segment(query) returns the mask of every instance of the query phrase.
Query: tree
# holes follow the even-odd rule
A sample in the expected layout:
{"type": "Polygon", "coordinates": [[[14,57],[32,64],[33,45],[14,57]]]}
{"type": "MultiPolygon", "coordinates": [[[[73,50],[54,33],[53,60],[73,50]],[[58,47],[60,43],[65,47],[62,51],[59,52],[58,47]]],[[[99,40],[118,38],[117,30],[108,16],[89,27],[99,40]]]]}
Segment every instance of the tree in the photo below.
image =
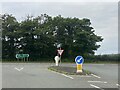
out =
{"type": "Polygon", "coordinates": [[[3,36],[2,34],[3,50],[3,58],[11,58],[9,59],[15,58],[15,54],[20,53],[25,53],[30,54],[30,58],[35,60],[41,58],[51,58],[55,56],[56,54],[57,45],[59,44],[63,45],[60,47],[64,49],[64,53],[63,56],[67,58],[75,57],[77,55],[83,55],[83,56],[87,55],[94,54],[94,51],[98,49],[101,46],[96,44],[98,42],[100,42],[104,39],[100,36],[98,36],[94,33],[95,31],[93,27],[91,27],[91,23],[89,19],[85,18],[81,19],[74,17],[76,18],[69,18],[71,17],[65,18],[60,15],[55,17],[52,17],[46,14],[41,14],[40,16],[36,17],[30,16],[28,15],[26,19],[20,22],[17,22],[16,18],[11,15],[6,15],[6,14],[2,16],[3,23],[2,28],[3,36]]]}
{"type": "Polygon", "coordinates": [[[2,15],[2,22],[3,20],[2,27],[2,45],[3,43],[2,48],[3,52],[2,50],[3,58],[6,58],[13,59],[13,58],[15,54],[15,46],[16,38],[16,34],[15,34],[18,28],[19,28],[19,24],[16,19],[16,18],[11,15],[6,14],[2,15]]]}
{"type": "Polygon", "coordinates": [[[49,24],[47,23],[50,18],[45,14],[43,15],[42,13],[42,15],[35,18],[30,16],[28,16],[26,20],[22,21],[20,24],[20,31],[18,32],[21,32],[20,35],[19,39],[20,38],[21,38],[19,43],[21,46],[20,50],[21,48],[23,52],[21,53],[26,53],[30,54],[30,55],[32,59],[36,59],[38,57],[44,58],[47,57],[51,57],[51,54],[53,54],[54,46],[54,42],[52,41],[54,41],[52,37],[51,31],[49,29],[49,24]]]}
{"type": "Polygon", "coordinates": [[[94,54],[94,51],[98,49],[101,46],[96,44],[97,42],[101,42],[103,39],[99,36],[95,35],[94,32],[93,27],[90,26],[91,24],[90,20],[85,18],[80,20],[79,18],[64,18],[59,15],[59,16],[53,18],[52,20],[52,24],[54,28],[54,30],[52,31],[56,32],[55,37],[55,41],[56,39],[57,43],[61,43],[63,48],[64,48],[66,52],[65,53],[67,57],[70,56],[70,57],[72,56],[79,55],[94,54]]]}

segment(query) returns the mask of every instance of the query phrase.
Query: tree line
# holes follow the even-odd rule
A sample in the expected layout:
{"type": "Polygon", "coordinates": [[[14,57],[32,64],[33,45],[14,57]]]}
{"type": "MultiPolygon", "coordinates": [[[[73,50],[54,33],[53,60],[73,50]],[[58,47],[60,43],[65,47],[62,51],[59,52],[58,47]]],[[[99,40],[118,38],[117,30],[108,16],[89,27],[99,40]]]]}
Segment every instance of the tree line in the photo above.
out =
{"type": "Polygon", "coordinates": [[[3,59],[15,59],[15,55],[21,53],[30,54],[30,59],[33,60],[34,60],[42,58],[53,58],[56,54],[57,56],[57,49],[64,49],[64,52],[62,57],[67,58],[71,58],[77,56],[75,55],[80,55],[84,56],[89,55],[94,55],[95,51],[101,46],[97,44],[97,42],[101,42],[103,39],[102,37],[95,34],[95,30],[94,29],[91,25],[90,19],[85,18],[81,19],[80,19],[76,17],[72,18],[73,17],[63,17],[60,15],[53,17],[46,14],[40,14],[42,15],[35,17],[27,15],[26,19],[25,19],[21,21],[17,21],[17,20],[13,15],[7,14],[3,14],[5,15],[2,15],[2,56],[3,59]]]}
{"type": "Polygon", "coordinates": [[[95,63],[100,62],[108,62],[106,63],[111,62],[118,62],[116,63],[120,62],[119,58],[120,60],[120,54],[104,54],[102,55],[90,55],[85,57],[85,61],[88,62],[97,62],[95,63]]]}

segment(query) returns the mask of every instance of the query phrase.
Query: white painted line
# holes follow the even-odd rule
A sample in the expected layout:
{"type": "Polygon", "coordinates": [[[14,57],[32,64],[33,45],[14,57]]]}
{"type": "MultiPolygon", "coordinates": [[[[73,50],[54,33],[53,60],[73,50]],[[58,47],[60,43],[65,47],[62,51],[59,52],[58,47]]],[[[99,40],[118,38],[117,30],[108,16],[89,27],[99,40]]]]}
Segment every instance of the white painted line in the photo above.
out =
{"type": "Polygon", "coordinates": [[[92,84],[89,85],[95,88],[99,88],[99,89],[101,88],[92,84]]]}
{"type": "Polygon", "coordinates": [[[94,83],[106,83],[108,82],[98,81],[89,81],[87,82],[94,83]]]}
{"type": "Polygon", "coordinates": [[[15,67],[14,69],[19,70],[17,71],[21,71],[24,67],[20,68],[20,69],[15,67]]]}
{"type": "Polygon", "coordinates": [[[83,75],[77,77],[93,77],[91,76],[86,76],[84,75],[82,76],[83,75]]]}
{"type": "Polygon", "coordinates": [[[68,78],[73,79],[75,79],[73,77],[63,74],[53,71],[50,71],[57,74],[59,74],[68,78]]]}
{"type": "Polygon", "coordinates": [[[91,86],[98,89],[103,90],[105,90],[95,85],[91,84],[89,85],[91,86]]]}
{"type": "MultiPolygon", "coordinates": [[[[57,73],[59,72],[49,70],[49,71],[57,74],[61,74],[59,73],[57,73]]],[[[48,69],[47,68],[47,70],[48,70],[48,69]]]]}
{"type": "Polygon", "coordinates": [[[97,78],[101,78],[102,77],[96,76],[98,75],[90,74],[93,76],[97,78]]]}
{"type": "Polygon", "coordinates": [[[115,84],[118,86],[120,86],[119,84],[115,84]]]}
{"type": "Polygon", "coordinates": [[[75,78],[72,77],[64,74],[60,74],[68,78],[73,79],[75,78]]]}

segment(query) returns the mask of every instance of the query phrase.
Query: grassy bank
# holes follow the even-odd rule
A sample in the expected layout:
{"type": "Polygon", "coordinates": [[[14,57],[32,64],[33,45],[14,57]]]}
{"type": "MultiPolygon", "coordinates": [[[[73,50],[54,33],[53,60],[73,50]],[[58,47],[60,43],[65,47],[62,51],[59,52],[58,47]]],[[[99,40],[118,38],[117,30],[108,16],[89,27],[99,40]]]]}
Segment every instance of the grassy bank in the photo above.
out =
{"type": "Polygon", "coordinates": [[[50,70],[61,73],[69,75],[87,75],[91,74],[91,72],[87,70],[83,70],[85,69],[81,70],[84,71],[79,73],[76,72],[76,68],[74,67],[70,67],[56,66],[52,66],[48,68],[50,70]]]}

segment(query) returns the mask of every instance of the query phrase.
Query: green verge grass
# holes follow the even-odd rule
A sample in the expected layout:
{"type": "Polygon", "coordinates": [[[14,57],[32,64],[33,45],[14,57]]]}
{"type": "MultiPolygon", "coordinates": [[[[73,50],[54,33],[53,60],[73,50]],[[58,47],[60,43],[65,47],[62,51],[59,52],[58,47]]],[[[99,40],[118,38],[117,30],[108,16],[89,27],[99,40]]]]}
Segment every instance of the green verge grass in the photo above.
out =
{"type": "Polygon", "coordinates": [[[87,70],[84,70],[83,68],[83,72],[79,73],[76,72],[76,67],[72,67],[58,66],[51,66],[47,68],[52,71],[54,71],[60,73],[62,73],[68,75],[89,75],[93,73],[87,70]]]}

